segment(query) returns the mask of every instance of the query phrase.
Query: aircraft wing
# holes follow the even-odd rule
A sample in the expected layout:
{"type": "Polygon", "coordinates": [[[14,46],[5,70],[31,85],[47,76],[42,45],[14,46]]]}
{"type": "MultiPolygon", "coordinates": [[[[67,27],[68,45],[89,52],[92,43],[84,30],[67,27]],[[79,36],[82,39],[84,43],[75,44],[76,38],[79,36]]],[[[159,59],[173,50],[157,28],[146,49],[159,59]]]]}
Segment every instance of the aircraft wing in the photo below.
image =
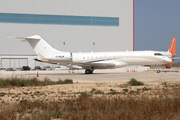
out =
{"type": "Polygon", "coordinates": [[[117,67],[122,67],[127,66],[127,63],[126,63],[122,61],[112,60],[114,61],[108,61],[96,62],[92,62],[78,63],[75,62],[73,63],[72,64],[80,66],[84,69],[93,69],[91,68],[96,69],[105,69],[112,68],[116,66],[117,67]]]}
{"type": "Polygon", "coordinates": [[[80,66],[84,69],[91,69],[92,68],[97,69],[110,68],[114,67],[116,65],[113,63],[72,63],[75,65],[80,66]]]}
{"type": "Polygon", "coordinates": [[[172,58],[170,59],[175,60],[180,59],[180,57],[175,57],[177,58],[172,58]]]}
{"type": "Polygon", "coordinates": [[[180,56],[180,54],[176,54],[173,56],[180,56]]]}
{"type": "Polygon", "coordinates": [[[65,66],[69,68],[82,69],[106,69],[116,67],[114,66],[122,67],[127,65],[127,63],[120,61],[112,60],[114,61],[109,61],[93,62],[71,62],[73,63],[69,62],[53,62],[49,61],[42,56],[41,55],[37,55],[41,57],[39,57],[33,60],[35,60],[41,62],[49,63],[52,64],[56,64],[65,66]]]}
{"type": "Polygon", "coordinates": [[[80,63],[75,62],[77,63],[63,63],[59,62],[61,63],[53,62],[45,61],[40,59],[36,59],[38,58],[34,59],[35,61],[47,63],[52,64],[57,64],[65,66],[69,68],[82,69],[89,69],[93,68],[97,69],[110,68],[114,67],[116,65],[113,63],[84,63],[78,62],[80,63]]]}

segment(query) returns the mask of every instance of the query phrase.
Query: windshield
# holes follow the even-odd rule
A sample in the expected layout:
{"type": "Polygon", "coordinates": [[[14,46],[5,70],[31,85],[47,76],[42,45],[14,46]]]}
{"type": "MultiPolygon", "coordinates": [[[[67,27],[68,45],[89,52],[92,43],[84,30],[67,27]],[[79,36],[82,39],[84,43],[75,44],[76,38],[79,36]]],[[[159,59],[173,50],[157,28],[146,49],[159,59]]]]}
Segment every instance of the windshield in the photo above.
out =
{"type": "Polygon", "coordinates": [[[162,56],[162,54],[160,53],[154,53],[155,56],[162,56]]]}

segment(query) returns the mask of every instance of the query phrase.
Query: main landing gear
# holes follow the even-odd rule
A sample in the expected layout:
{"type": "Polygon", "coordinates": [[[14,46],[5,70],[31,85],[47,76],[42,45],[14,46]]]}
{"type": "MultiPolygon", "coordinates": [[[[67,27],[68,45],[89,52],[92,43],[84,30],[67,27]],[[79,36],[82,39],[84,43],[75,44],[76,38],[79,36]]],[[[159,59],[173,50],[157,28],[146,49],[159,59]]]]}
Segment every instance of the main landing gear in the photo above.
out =
{"type": "Polygon", "coordinates": [[[93,74],[93,71],[95,70],[91,69],[86,69],[85,72],[85,74],[93,74]]]}

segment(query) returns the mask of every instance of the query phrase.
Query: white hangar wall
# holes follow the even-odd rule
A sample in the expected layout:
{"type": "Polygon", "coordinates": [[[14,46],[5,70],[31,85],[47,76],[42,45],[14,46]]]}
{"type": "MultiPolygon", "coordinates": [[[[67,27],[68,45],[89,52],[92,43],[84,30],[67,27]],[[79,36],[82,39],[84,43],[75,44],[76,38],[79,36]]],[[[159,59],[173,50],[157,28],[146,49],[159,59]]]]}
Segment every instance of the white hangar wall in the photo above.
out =
{"type": "Polygon", "coordinates": [[[7,39],[6,36],[12,36],[25,37],[33,35],[39,35],[44,38],[47,42],[55,48],[62,51],[76,52],[103,51],[116,51],[133,50],[133,46],[134,42],[133,38],[133,30],[134,22],[133,20],[134,0],[91,0],[87,1],[83,0],[55,0],[51,1],[47,0],[29,0],[31,1],[20,0],[16,1],[12,0],[0,0],[0,54],[27,54],[35,54],[33,50],[28,43],[13,39],[7,39]]]}

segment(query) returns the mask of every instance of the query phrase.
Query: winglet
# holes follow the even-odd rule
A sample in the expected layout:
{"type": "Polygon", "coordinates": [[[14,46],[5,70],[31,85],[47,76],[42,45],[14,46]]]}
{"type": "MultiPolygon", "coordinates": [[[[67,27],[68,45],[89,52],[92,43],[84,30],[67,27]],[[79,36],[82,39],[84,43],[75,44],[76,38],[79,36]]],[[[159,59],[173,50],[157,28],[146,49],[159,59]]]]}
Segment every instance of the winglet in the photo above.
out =
{"type": "Polygon", "coordinates": [[[172,54],[172,59],[174,57],[175,53],[175,37],[173,37],[168,51],[172,54]]]}

